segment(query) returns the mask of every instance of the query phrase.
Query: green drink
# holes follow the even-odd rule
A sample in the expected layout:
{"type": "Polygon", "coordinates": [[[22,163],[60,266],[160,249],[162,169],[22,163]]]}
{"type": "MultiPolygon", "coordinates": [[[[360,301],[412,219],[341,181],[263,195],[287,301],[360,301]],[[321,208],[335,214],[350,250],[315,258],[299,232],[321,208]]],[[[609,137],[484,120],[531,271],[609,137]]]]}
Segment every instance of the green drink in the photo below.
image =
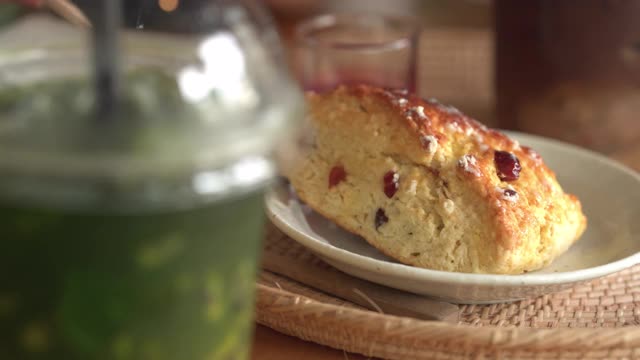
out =
{"type": "Polygon", "coordinates": [[[244,359],[248,350],[253,300],[254,275],[262,217],[260,192],[192,209],[155,211],[143,214],[117,214],[99,211],[64,211],[53,209],[2,206],[0,215],[3,238],[0,244],[0,359],[244,359]]]}
{"type": "MultiPolygon", "coordinates": [[[[263,224],[262,193],[274,175],[273,144],[286,142],[290,121],[297,113],[300,98],[285,78],[277,94],[259,97],[259,102],[229,104],[228,98],[212,96],[194,100],[185,95],[183,85],[164,67],[143,65],[127,66],[122,109],[116,121],[101,124],[93,119],[91,88],[84,78],[56,70],[66,68],[77,59],[59,61],[46,58],[47,74],[62,74],[54,78],[27,71],[23,74],[29,81],[0,82],[0,359],[75,359],[154,360],[246,359],[250,349],[256,267],[263,224]]],[[[4,75],[44,66],[41,59],[26,65],[19,58],[4,75]]]]}

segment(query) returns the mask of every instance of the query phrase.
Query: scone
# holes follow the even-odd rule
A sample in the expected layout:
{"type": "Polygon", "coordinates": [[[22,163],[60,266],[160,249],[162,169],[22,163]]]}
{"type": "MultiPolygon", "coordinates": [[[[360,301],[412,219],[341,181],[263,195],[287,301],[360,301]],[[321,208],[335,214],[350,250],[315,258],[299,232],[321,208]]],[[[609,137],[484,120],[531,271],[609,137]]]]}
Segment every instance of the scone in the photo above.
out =
{"type": "Polygon", "coordinates": [[[298,196],[312,208],[348,231],[361,236],[380,251],[405,264],[439,270],[474,273],[516,274],[539,269],[567,250],[583,233],[587,223],[577,197],[563,192],[554,175],[535,151],[465,116],[456,109],[431,100],[424,100],[406,93],[365,86],[340,87],[327,94],[307,94],[312,134],[307,151],[287,174],[298,196]]]}

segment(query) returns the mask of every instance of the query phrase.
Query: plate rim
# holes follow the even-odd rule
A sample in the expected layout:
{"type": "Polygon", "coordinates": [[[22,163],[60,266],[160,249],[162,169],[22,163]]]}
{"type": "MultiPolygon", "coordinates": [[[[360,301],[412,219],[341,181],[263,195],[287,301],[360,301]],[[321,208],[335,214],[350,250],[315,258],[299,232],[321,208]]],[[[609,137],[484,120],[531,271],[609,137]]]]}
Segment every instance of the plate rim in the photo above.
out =
{"type": "MultiPolygon", "coordinates": [[[[570,271],[539,274],[535,273],[510,275],[502,274],[486,274],[454,272],[422,268],[412,266],[399,263],[391,263],[355,253],[315,239],[314,237],[293,227],[288,221],[280,217],[273,204],[276,200],[275,187],[270,187],[265,194],[265,208],[268,215],[275,225],[296,241],[319,255],[368,272],[381,275],[423,281],[427,280],[455,285],[466,285],[471,283],[475,285],[486,286],[502,286],[506,287],[521,286],[542,286],[576,282],[590,280],[629,268],[640,263],[640,251],[621,259],[594,267],[570,271]]],[[[535,135],[512,131],[502,131],[524,143],[528,139],[540,142],[544,142],[563,151],[590,157],[599,162],[611,166],[635,179],[640,186],[640,173],[616,161],[596,152],[557,140],[535,135]]]]}

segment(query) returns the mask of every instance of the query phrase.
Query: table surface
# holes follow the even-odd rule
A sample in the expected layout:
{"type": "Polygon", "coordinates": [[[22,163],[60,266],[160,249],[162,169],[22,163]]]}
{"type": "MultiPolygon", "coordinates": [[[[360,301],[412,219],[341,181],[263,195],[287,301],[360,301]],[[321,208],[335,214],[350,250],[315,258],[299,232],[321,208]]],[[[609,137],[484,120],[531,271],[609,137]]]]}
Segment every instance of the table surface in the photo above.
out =
{"type": "Polygon", "coordinates": [[[279,333],[267,327],[257,325],[256,327],[251,360],[297,360],[301,359],[308,360],[363,360],[372,359],[360,355],[348,353],[313,343],[305,341],[279,333]]]}

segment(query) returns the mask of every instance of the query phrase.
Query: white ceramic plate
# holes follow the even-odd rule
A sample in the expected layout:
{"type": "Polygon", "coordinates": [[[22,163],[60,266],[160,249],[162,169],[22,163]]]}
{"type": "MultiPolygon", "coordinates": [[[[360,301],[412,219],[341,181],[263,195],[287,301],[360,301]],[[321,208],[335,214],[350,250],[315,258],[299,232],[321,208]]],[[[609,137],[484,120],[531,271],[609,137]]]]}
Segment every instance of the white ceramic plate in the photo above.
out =
{"type": "Polygon", "coordinates": [[[613,273],[640,263],[640,175],[598,154],[567,144],[535,136],[517,133],[509,134],[539,152],[549,167],[556,172],[557,178],[565,190],[579,197],[588,220],[588,228],[580,240],[567,252],[545,269],[521,275],[472,274],[438,271],[418,268],[401,264],[384,255],[360,238],[345,231],[300,203],[291,193],[286,185],[277,185],[269,191],[266,197],[266,208],[271,219],[281,230],[335,267],[346,273],[380,284],[456,303],[484,303],[503,302],[537,296],[566,289],[577,283],[589,280],[613,273]]]}

